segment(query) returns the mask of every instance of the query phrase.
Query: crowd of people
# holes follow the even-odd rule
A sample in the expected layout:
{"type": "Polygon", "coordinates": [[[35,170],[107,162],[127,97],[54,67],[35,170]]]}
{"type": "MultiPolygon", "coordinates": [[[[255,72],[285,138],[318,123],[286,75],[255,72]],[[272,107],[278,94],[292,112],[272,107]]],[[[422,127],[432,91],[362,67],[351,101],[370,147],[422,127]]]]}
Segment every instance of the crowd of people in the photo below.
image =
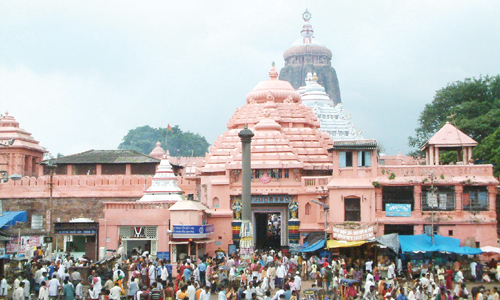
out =
{"type": "MultiPolygon", "coordinates": [[[[79,300],[83,299],[100,300],[119,300],[123,298],[131,300],[209,300],[214,295],[220,300],[293,300],[304,299],[304,282],[308,281],[307,286],[315,287],[323,290],[327,299],[337,299],[341,297],[348,299],[381,300],[455,300],[472,298],[474,300],[500,300],[497,288],[488,289],[477,285],[468,290],[461,266],[456,263],[447,267],[429,265],[418,274],[413,274],[410,263],[404,273],[399,260],[393,260],[383,271],[370,259],[354,259],[342,256],[333,258],[321,257],[316,255],[292,254],[272,250],[268,251],[256,251],[253,256],[243,258],[236,254],[221,257],[205,255],[194,259],[187,258],[173,265],[169,260],[152,258],[149,254],[117,259],[111,269],[104,270],[94,268],[87,279],[90,285],[88,289],[83,287],[81,274],[76,270],[69,273],[70,267],[85,264],[70,257],[59,257],[49,262],[33,260],[25,273],[14,280],[11,288],[5,277],[0,277],[0,296],[4,299],[10,295],[13,300],[79,300]]],[[[473,280],[482,283],[488,283],[476,272],[472,272],[473,280]]],[[[489,263],[491,269],[496,269],[496,260],[489,263]]],[[[476,271],[477,261],[470,264],[476,271]]]]}

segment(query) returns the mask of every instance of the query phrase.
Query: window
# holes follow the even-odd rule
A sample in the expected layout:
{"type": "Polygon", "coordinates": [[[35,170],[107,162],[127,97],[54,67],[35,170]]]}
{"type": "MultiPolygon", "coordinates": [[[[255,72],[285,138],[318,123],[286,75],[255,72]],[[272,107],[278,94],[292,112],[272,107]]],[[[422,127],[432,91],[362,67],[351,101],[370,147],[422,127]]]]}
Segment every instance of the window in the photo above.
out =
{"type": "Polygon", "coordinates": [[[213,200],[213,207],[215,208],[219,208],[219,198],[217,197],[216,196],[213,200]]]}
{"type": "Polygon", "coordinates": [[[384,227],[384,234],[387,234],[396,233],[400,235],[414,235],[414,225],[396,224],[385,224],[384,227]]]}
{"type": "Polygon", "coordinates": [[[478,186],[476,187],[464,187],[463,198],[463,210],[470,211],[488,211],[488,192],[486,186],[478,186]]]}
{"type": "Polygon", "coordinates": [[[422,194],[421,198],[423,211],[433,211],[431,210],[440,211],[451,211],[455,209],[455,191],[453,186],[438,186],[433,188],[429,186],[423,186],[422,189],[422,194]]]}
{"type": "Polygon", "coordinates": [[[311,205],[308,203],[306,203],[305,208],[305,215],[310,215],[310,213],[311,205]]]}
{"type": "Polygon", "coordinates": [[[31,224],[31,229],[42,229],[43,227],[43,216],[41,215],[34,215],[36,214],[32,215],[31,224]]]}
{"type": "Polygon", "coordinates": [[[360,203],[360,198],[346,198],[345,200],[344,198],[345,204],[345,221],[361,221],[361,217],[360,212],[361,212],[360,203]]]}
{"type": "Polygon", "coordinates": [[[349,152],[341,151],[339,154],[339,167],[352,167],[353,165],[353,152],[347,151],[349,152]]]}
{"type": "Polygon", "coordinates": [[[126,174],[126,165],[124,164],[102,164],[101,167],[101,171],[102,175],[113,175],[126,174]]]}
{"type": "Polygon", "coordinates": [[[414,209],[414,186],[382,186],[382,200],[383,206],[382,208],[384,212],[386,209],[386,204],[411,204],[411,211],[415,210],[414,209]]]}
{"type": "Polygon", "coordinates": [[[453,236],[453,230],[448,230],[448,234],[450,237],[453,236]]]}
{"type": "Polygon", "coordinates": [[[96,164],[76,164],[74,165],[73,166],[73,175],[96,175],[96,164]]]}
{"type": "Polygon", "coordinates": [[[358,167],[370,167],[371,165],[371,152],[369,151],[358,151],[357,156],[358,154],[357,160],[358,158],[358,167]]]}
{"type": "Polygon", "coordinates": [[[131,174],[134,175],[154,175],[156,171],[157,165],[155,164],[149,164],[145,163],[143,164],[131,164],[131,174]]]}

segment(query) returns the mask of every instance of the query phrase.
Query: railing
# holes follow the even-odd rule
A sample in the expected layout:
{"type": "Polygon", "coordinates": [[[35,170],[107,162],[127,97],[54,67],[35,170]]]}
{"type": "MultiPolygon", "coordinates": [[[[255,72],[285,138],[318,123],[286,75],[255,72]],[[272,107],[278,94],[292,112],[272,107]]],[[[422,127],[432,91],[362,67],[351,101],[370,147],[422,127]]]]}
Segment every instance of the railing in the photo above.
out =
{"type": "Polygon", "coordinates": [[[331,178],[327,176],[324,176],[320,177],[302,177],[303,182],[304,186],[321,186],[326,187],[328,184],[330,179],[331,178]]]}
{"type": "Polygon", "coordinates": [[[444,177],[449,176],[493,176],[493,165],[435,165],[437,166],[429,165],[401,166],[393,166],[388,165],[378,167],[378,176],[394,174],[396,176],[420,176],[427,177],[431,175],[438,176],[444,175],[444,177]]]}
{"type": "MultiPolygon", "coordinates": [[[[152,181],[152,176],[148,175],[147,176],[135,175],[75,175],[71,176],[59,175],[55,175],[52,182],[54,186],[133,186],[140,185],[138,186],[150,185],[152,181]]],[[[49,176],[34,177],[24,177],[17,181],[9,180],[5,185],[18,186],[47,186],[49,183],[49,176]]]]}
{"type": "Polygon", "coordinates": [[[126,209],[130,210],[135,209],[167,209],[171,207],[174,203],[158,202],[105,202],[104,205],[105,205],[105,209],[126,209]]]}

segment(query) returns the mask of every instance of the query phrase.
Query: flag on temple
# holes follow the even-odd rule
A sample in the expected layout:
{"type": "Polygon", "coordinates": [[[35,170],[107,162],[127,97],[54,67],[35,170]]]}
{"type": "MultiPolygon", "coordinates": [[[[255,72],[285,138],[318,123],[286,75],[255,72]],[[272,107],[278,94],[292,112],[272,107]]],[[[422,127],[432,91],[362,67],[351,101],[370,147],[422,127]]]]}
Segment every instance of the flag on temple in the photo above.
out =
{"type": "Polygon", "coordinates": [[[172,127],[168,124],[168,125],[167,129],[171,131],[172,133],[173,131],[172,127]]]}

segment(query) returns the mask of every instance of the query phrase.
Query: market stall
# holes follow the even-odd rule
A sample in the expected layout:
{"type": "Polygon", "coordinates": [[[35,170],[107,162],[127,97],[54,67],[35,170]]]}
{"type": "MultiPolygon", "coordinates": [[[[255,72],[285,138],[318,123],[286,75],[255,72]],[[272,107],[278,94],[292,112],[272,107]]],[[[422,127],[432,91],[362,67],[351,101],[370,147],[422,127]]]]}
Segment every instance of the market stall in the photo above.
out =
{"type": "Polygon", "coordinates": [[[471,256],[483,253],[482,249],[467,247],[460,247],[460,240],[454,238],[437,235],[433,237],[422,234],[420,235],[400,235],[399,239],[401,250],[404,255],[406,263],[410,263],[413,276],[419,276],[437,266],[452,267],[453,262],[458,261],[463,269],[464,276],[467,278],[470,273],[469,265],[471,256]]]}

